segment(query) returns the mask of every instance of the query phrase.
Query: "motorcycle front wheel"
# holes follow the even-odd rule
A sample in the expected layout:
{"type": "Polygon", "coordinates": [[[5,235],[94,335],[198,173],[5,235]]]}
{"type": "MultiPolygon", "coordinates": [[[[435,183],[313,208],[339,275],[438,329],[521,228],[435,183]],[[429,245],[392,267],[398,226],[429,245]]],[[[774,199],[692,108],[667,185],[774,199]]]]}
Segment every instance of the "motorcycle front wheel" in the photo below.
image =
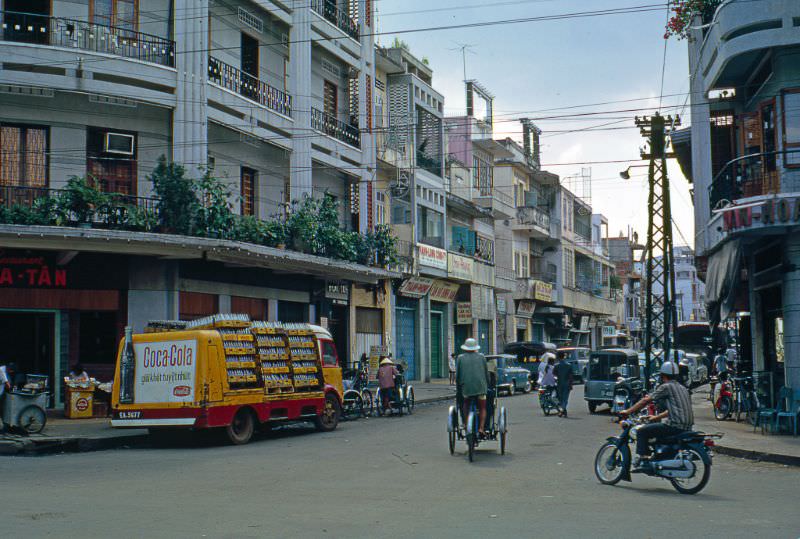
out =
{"type": "Polygon", "coordinates": [[[596,476],[601,483],[607,485],[615,485],[621,480],[629,464],[630,457],[630,453],[626,445],[621,449],[611,442],[606,442],[599,450],[596,456],[595,463],[595,472],[596,476]]]}
{"type": "Polygon", "coordinates": [[[714,415],[716,420],[721,421],[725,420],[730,416],[732,408],[732,399],[727,396],[721,396],[718,400],[714,406],[714,415]]]}
{"type": "Polygon", "coordinates": [[[690,478],[673,478],[670,480],[674,488],[681,494],[695,494],[701,491],[705,487],[708,482],[710,477],[711,467],[696,449],[687,449],[682,451],[684,459],[694,466],[695,472],[690,478]]]}

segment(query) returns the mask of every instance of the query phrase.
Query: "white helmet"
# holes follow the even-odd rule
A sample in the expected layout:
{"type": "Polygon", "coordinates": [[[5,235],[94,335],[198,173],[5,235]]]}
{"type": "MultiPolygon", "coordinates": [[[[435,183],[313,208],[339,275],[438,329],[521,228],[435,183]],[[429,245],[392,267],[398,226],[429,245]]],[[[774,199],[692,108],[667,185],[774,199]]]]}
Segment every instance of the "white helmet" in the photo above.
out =
{"type": "Polygon", "coordinates": [[[662,364],[659,371],[661,374],[673,377],[677,376],[679,373],[678,367],[672,362],[667,361],[662,364]]]}

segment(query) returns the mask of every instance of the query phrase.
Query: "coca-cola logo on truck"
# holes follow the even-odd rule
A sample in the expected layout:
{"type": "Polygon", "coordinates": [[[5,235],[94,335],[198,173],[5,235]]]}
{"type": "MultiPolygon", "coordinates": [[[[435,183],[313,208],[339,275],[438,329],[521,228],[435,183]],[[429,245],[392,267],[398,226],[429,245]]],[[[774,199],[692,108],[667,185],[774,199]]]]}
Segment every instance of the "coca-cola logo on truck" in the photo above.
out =
{"type": "Polygon", "coordinates": [[[159,348],[154,348],[149,345],[145,345],[144,349],[143,366],[147,368],[191,366],[194,360],[194,348],[188,345],[173,344],[167,348],[163,348],[163,343],[153,343],[159,348]]]}
{"type": "Polygon", "coordinates": [[[169,341],[149,341],[134,343],[135,374],[134,398],[136,403],[182,403],[193,402],[195,393],[198,350],[198,342],[194,340],[173,340],[169,341]]]}
{"type": "Polygon", "coordinates": [[[176,386],[173,390],[173,395],[177,397],[185,397],[190,395],[191,393],[191,388],[188,386],[183,385],[179,386],[176,386]]]}

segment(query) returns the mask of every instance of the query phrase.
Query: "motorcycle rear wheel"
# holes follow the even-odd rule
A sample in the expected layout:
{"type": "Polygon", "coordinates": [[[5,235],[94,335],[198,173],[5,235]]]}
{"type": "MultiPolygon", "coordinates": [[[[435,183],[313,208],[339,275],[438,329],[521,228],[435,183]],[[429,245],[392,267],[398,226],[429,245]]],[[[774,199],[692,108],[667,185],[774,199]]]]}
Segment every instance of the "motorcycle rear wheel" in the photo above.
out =
{"type": "Polygon", "coordinates": [[[629,465],[630,453],[626,445],[621,449],[611,442],[606,442],[599,450],[596,456],[594,469],[596,477],[602,484],[609,485],[615,485],[622,479],[629,465]]]}
{"type": "Polygon", "coordinates": [[[695,473],[692,477],[685,479],[674,478],[670,479],[673,486],[679,493],[691,495],[698,493],[706,486],[710,478],[711,467],[696,449],[687,449],[682,451],[690,458],[695,467],[695,473]],[[699,478],[699,482],[694,483],[699,478]]]}

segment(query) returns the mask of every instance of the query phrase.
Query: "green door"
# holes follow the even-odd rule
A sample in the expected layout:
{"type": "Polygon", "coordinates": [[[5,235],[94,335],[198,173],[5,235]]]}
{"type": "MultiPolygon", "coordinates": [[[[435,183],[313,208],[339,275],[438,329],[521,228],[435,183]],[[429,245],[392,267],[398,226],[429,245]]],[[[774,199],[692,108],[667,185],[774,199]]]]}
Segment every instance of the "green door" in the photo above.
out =
{"type": "Polygon", "coordinates": [[[442,317],[442,312],[431,311],[430,337],[431,347],[431,378],[437,378],[442,377],[442,317]]]}

